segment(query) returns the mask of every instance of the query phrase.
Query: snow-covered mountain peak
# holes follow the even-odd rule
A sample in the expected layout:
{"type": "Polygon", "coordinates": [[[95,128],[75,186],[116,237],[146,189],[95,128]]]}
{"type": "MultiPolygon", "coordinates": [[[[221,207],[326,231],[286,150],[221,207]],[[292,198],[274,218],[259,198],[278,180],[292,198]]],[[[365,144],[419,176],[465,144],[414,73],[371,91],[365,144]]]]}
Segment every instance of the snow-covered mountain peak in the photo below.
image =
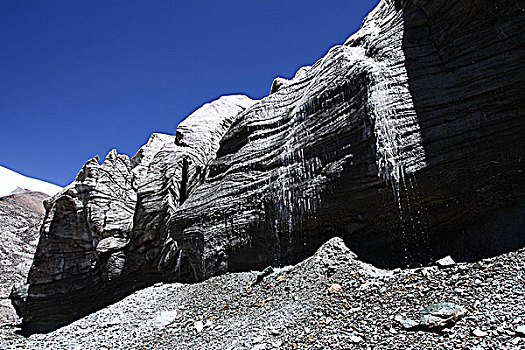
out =
{"type": "Polygon", "coordinates": [[[62,189],[62,188],[56,185],[40,180],[28,177],[11,170],[4,167],[0,166],[0,197],[18,193],[24,193],[28,191],[42,192],[50,196],[54,195],[62,189]]]}

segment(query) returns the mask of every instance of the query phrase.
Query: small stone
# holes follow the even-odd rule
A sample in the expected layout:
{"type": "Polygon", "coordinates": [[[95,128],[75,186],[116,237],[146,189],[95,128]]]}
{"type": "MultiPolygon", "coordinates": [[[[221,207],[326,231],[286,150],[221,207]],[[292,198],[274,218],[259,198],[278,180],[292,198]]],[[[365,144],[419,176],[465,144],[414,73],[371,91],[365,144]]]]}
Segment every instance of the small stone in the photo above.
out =
{"type": "Polygon", "coordinates": [[[350,341],[353,343],[359,343],[363,341],[362,337],[353,335],[353,336],[350,337],[350,341]]]}
{"type": "Polygon", "coordinates": [[[447,256],[443,258],[436,261],[436,264],[441,267],[449,267],[455,265],[455,261],[449,256],[447,256]]]}
{"type": "Polygon", "coordinates": [[[342,289],[341,285],[337,284],[333,284],[329,287],[328,291],[332,293],[340,291],[342,289]]]}
{"type": "Polygon", "coordinates": [[[155,327],[160,328],[164,328],[174,321],[176,317],[177,317],[179,313],[178,312],[174,310],[169,310],[171,311],[163,311],[158,315],[157,316],[154,323],[155,327]]]}
{"type": "Polygon", "coordinates": [[[282,340],[277,340],[273,342],[272,343],[273,347],[278,348],[280,348],[282,346],[283,342],[282,340]]]}
{"type": "Polygon", "coordinates": [[[478,328],[476,329],[471,333],[474,335],[478,337],[484,337],[488,335],[489,334],[485,332],[478,328]]]}
{"type": "Polygon", "coordinates": [[[439,303],[430,305],[421,309],[420,312],[420,324],[431,329],[438,329],[453,326],[457,319],[465,315],[467,311],[466,309],[453,303],[446,302],[444,303],[439,303]]]}
{"type": "Polygon", "coordinates": [[[413,320],[409,319],[405,319],[401,318],[401,320],[398,320],[398,321],[403,328],[406,329],[412,329],[419,326],[419,323],[413,320]]]}
{"type": "Polygon", "coordinates": [[[261,336],[257,336],[259,337],[256,337],[251,341],[255,344],[261,343],[262,342],[264,338],[261,336]]]}
{"type": "Polygon", "coordinates": [[[525,337],[525,325],[520,325],[515,328],[516,335],[520,337],[525,337]]]}
{"type": "Polygon", "coordinates": [[[194,324],[195,327],[198,333],[199,331],[199,333],[204,329],[204,325],[202,321],[196,321],[194,324]]]}
{"type": "Polygon", "coordinates": [[[264,270],[257,274],[256,279],[254,283],[256,284],[262,282],[263,279],[273,273],[274,271],[273,267],[269,266],[264,269],[264,270]]]}

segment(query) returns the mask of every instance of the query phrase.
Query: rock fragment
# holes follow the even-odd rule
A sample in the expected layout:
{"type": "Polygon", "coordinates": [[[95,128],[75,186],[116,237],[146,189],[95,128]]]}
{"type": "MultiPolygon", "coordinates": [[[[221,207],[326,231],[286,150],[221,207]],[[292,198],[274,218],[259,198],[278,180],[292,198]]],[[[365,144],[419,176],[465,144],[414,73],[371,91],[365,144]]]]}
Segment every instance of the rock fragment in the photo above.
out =
{"type": "Polygon", "coordinates": [[[354,335],[350,337],[350,341],[353,343],[361,343],[363,340],[363,338],[359,336],[354,335]]]}
{"type": "Polygon", "coordinates": [[[478,328],[474,329],[476,330],[473,330],[472,334],[478,337],[484,337],[488,336],[488,333],[478,328]]]}
{"type": "Polygon", "coordinates": [[[200,333],[204,328],[204,324],[203,322],[199,320],[199,321],[194,322],[194,326],[197,332],[200,333]]]}
{"type": "Polygon", "coordinates": [[[336,283],[330,286],[328,290],[330,293],[334,293],[340,291],[342,289],[341,285],[340,285],[336,283]]]}
{"type": "Polygon", "coordinates": [[[520,325],[515,328],[516,335],[520,337],[525,337],[525,325],[520,325]]]}
{"type": "Polygon", "coordinates": [[[443,268],[448,267],[454,266],[456,264],[454,260],[449,256],[447,256],[443,258],[436,261],[436,263],[438,266],[443,268]]]}
{"type": "Polygon", "coordinates": [[[399,324],[405,329],[409,330],[414,329],[420,326],[420,323],[411,319],[406,319],[401,317],[401,318],[398,319],[399,324]]]}
{"type": "Polygon", "coordinates": [[[424,307],[420,311],[420,325],[431,330],[440,330],[444,328],[453,326],[457,320],[461,317],[466,314],[467,310],[460,306],[453,303],[445,302],[441,303],[434,304],[424,307]]]}
{"type": "Polygon", "coordinates": [[[274,272],[274,271],[273,267],[269,266],[262,271],[258,273],[254,282],[254,284],[256,284],[262,282],[264,278],[268,276],[274,272]]]}
{"type": "Polygon", "coordinates": [[[419,320],[415,321],[411,319],[398,315],[394,318],[405,330],[423,330],[427,331],[440,332],[447,328],[453,327],[459,318],[466,314],[467,310],[464,308],[453,303],[446,302],[442,303],[434,304],[421,308],[419,320]]]}

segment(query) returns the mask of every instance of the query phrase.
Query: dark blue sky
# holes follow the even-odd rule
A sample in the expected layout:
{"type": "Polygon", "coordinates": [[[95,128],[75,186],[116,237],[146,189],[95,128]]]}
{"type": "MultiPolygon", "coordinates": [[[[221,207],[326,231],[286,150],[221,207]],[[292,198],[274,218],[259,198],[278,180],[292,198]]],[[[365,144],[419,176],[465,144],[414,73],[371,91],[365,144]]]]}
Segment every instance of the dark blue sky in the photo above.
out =
{"type": "Polygon", "coordinates": [[[329,48],[342,42],[359,28],[364,16],[377,4],[378,0],[260,0],[98,1],[48,1],[0,0],[0,164],[19,172],[64,186],[72,181],[86,160],[98,154],[103,158],[111,148],[132,156],[153,132],[173,133],[177,124],[199,106],[224,94],[243,93],[253,98],[261,98],[268,94],[274,76],[292,77],[299,67],[312,63],[325,54],[329,48]]]}

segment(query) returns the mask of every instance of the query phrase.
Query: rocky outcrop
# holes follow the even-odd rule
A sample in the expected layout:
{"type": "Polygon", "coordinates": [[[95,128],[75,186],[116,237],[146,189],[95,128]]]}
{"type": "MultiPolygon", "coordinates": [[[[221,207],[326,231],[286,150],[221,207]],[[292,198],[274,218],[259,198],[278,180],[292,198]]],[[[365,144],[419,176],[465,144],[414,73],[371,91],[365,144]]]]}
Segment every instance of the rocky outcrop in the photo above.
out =
{"type": "Polygon", "coordinates": [[[28,192],[26,193],[15,194],[0,197],[0,324],[7,322],[13,322],[15,318],[15,312],[8,297],[13,283],[19,283],[24,282],[32,262],[38,240],[38,231],[45,211],[42,202],[48,195],[38,192],[28,192]]]}
{"type": "Polygon", "coordinates": [[[308,256],[331,237],[338,236],[362,259],[383,266],[401,266],[425,263],[449,254],[457,261],[499,253],[525,244],[522,228],[525,215],[525,138],[525,74],[524,47],[525,1],[383,0],[365,20],[362,29],[310,67],[301,68],[292,80],[278,78],[272,85],[270,95],[257,103],[236,97],[223,98],[198,110],[180,125],[175,136],[155,135],[131,160],[112,152],[101,166],[95,159],[88,162],[73,184],[49,201],[39,245],[26,287],[13,291],[13,302],[23,319],[26,332],[49,330],[156,281],[198,281],[220,273],[293,263],[308,256]]]}

